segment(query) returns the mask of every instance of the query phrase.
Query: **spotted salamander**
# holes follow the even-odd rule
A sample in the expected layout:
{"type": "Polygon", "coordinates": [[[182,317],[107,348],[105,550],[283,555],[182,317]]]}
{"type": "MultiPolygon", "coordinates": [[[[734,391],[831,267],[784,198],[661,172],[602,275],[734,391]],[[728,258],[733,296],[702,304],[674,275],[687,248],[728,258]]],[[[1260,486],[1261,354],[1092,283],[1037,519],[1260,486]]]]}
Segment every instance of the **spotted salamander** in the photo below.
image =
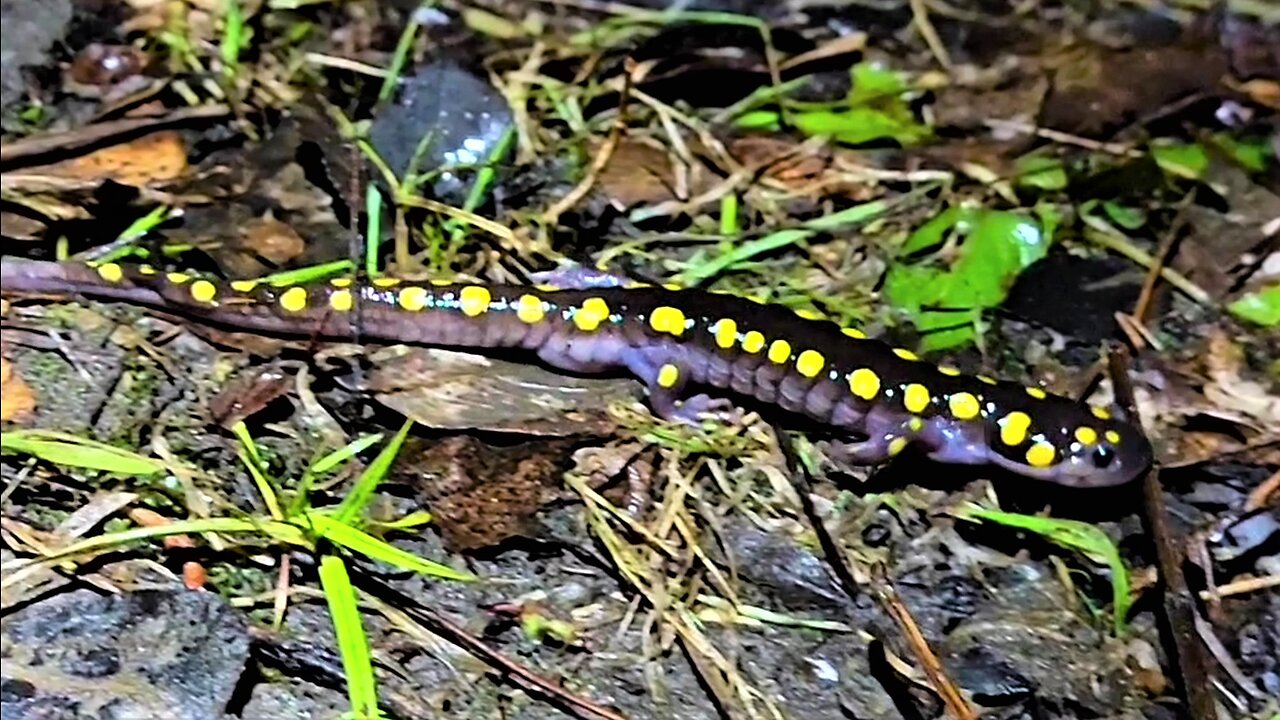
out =
{"type": "Polygon", "coordinates": [[[912,445],[942,463],[994,465],[1017,474],[1070,486],[1097,487],[1129,482],[1151,464],[1151,447],[1140,431],[1105,408],[1085,405],[1032,388],[923,362],[914,353],[868,338],[861,331],[746,298],[694,290],[636,284],[606,275],[558,273],[557,283],[523,286],[409,282],[389,277],[360,283],[350,277],[284,287],[264,281],[223,281],[108,262],[92,266],[3,258],[0,286],[5,294],[74,294],[174,310],[202,321],[263,333],[377,340],[472,349],[523,348],[553,367],[582,374],[624,368],[647,384],[653,409],[661,416],[687,419],[716,404],[705,395],[683,399],[688,385],[731,391],[814,419],[840,436],[829,445],[837,458],[855,464],[881,464],[912,445]]]}

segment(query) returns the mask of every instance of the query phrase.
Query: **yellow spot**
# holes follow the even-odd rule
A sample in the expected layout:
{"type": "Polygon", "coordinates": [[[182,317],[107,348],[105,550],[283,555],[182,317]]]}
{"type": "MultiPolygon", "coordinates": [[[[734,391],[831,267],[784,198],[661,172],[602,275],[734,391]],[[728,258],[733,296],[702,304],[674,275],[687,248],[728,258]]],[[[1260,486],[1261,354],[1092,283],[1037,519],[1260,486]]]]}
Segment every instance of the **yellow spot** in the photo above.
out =
{"type": "Polygon", "coordinates": [[[717,322],[714,329],[716,345],[722,349],[727,349],[732,348],[737,341],[737,325],[735,321],[731,319],[725,318],[717,322]]]}
{"type": "Polygon", "coordinates": [[[119,282],[123,279],[123,271],[120,265],[116,263],[107,262],[97,267],[97,271],[100,277],[105,281],[114,283],[119,282]]]}
{"type": "Polygon", "coordinates": [[[953,366],[942,365],[937,368],[940,373],[947,376],[953,376],[951,377],[959,376],[961,373],[959,369],[953,366]]]}
{"type": "Polygon", "coordinates": [[[376,287],[385,289],[395,287],[401,283],[401,279],[393,277],[380,277],[372,280],[372,284],[376,287]]]}
{"type": "Polygon", "coordinates": [[[881,380],[875,372],[867,368],[860,368],[850,374],[848,380],[851,392],[856,396],[865,400],[871,400],[875,398],[881,388],[881,380]]]}
{"type": "Polygon", "coordinates": [[[895,457],[905,449],[908,443],[907,439],[903,437],[894,437],[889,444],[887,450],[890,457],[895,457]]]}
{"type": "Polygon", "coordinates": [[[351,291],[346,289],[340,289],[332,292],[329,297],[329,305],[334,311],[341,312],[349,312],[353,307],[353,297],[351,291]]]}
{"type": "Polygon", "coordinates": [[[190,290],[191,296],[196,302],[209,303],[213,301],[216,296],[216,288],[214,284],[206,280],[199,280],[191,285],[190,290]]]}
{"type": "Polygon", "coordinates": [[[543,320],[546,314],[544,303],[540,298],[531,294],[525,294],[520,297],[517,302],[517,318],[527,324],[534,324],[543,320]]]}
{"type": "Polygon", "coordinates": [[[330,280],[331,287],[340,288],[345,288],[349,287],[354,283],[351,277],[339,277],[330,280]]]}
{"type": "Polygon", "coordinates": [[[967,420],[975,418],[980,414],[980,404],[977,398],[973,395],[967,392],[960,392],[951,395],[948,400],[948,403],[951,414],[956,418],[962,420],[967,420]]]}
{"type": "Polygon", "coordinates": [[[986,375],[977,375],[976,378],[979,381],[989,385],[996,385],[998,384],[996,379],[986,375]]]}
{"type": "Polygon", "coordinates": [[[923,419],[917,416],[912,416],[908,422],[908,427],[913,432],[918,433],[923,429],[924,425],[923,419]]]}
{"type": "Polygon", "coordinates": [[[893,348],[893,353],[900,358],[909,361],[918,361],[919,357],[915,353],[903,348],[893,348]]]}
{"type": "Polygon", "coordinates": [[[469,317],[475,317],[487,311],[492,301],[491,293],[487,288],[479,286],[468,286],[461,289],[459,293],[460,306],[463,313],[469,317]]]}
{"type": "Polygon", "coordinates": [[[917,383],[913,383],[906,386],[903,396],[904,406],[909,412],[918,413],[924,411],[928,406],[931,400],[930,393],[926,387],[917,383]]]}
{"type": "Polygon", "coordinates": [[[1118,445],[1121,441],[1121,437],[1119,433],[1113,430],[1108,430],[1103,434],[1107,441],[1113,445],[1118,445]]]}
{"type": "Polygon", "coordinates": [[[768,359],[774,363],[780,364],[788,362],[791,356],[791,346],[786,340],[776,340],[770,346],[767,355],[768,359]]]}
{"type": "Polygon", "coordinates": [[[1098,433],[1093,428],[1086,426],[1079,426],[1074,432],[1075,437],[1082,445],[1091,446],[1097,443],[1098,439],[1098,433]]]}
{"type": "Polygon", "coordinates": [[[429,293],[424,287],[418,286],[409,286],[399,291],[397,298],[398,303],[403,309],[414,312],[423,310],[426,306],[429,297],[429,293]]]}
{"type": "Polygon", "coordinates": [[[684,289],[681,285],[673,283],[665,283],[661,286],[666,290],[675,292],[680,291],[684,289]]]}
{"type": "Polygon", "coordinates": [[[1039,387],[1025,387],[1025,393],[1033,398],[1042,400],[1047,397],[1047,393],[1039,387]]]}
{"type": "Polygon", "coordinates": [[[822,354],[814,350],[806,350],[801,352],[796,361],[796,369],[802,376],[810,378],[816,377],[822,370],[825,365],[825,359],[822,354]]]}
{"type": "Polygon", "coordinates": [[[138,272],[143,275],[154,275],[158,272],[155,267],[145,264],[138,267],[138,272]]]}
{"type": "Polygon", "coordinates": [[[306,308],[308,300],[308,294],[306,289],[302,287],[292,287],[282,293],[279,297],[280,306],[285,310],[291,312],[301,312],[306,308]]]}
{"type": "Polygon", "coordinates": [[[1110,420],[1112,417],[1111,413],[1106,409],[1101,407],[1093,406],[1090,409],[1091,413],[1096,417],[1102,420],[1110,420]]]}
{"type": "Polygon", "coordinates": [[[679,379],[679,369],[674,364],[664,364],[659,370],[657,377],[657,382],[660,387],[665,388],[670,388],[676,385],[679,379]]]}
{"type": "Polygon", "coordinates": [[[686,320],[684,313],[679,309],[669,306],[660,306],[654,310],[650,318],[650,325],[655,331],[668,333],[678,337],[684,332],[686,320]]]}
{"type": "Polygon", "coordinates": [[[253,291],[259,283],[255,280],[237,280],[231,282],[230,285],[231,289],[240,293],[248,293],[253,291]]]}
{"type": "Polygon", "coordinates": [[[843,328],[842,333],[847,336],[852,338],[861,340],[867,338],[866,334],[860,330],[855,328],[843,328]]]}
{"type": "Polygon", "coordinates": [[[534,286],[537,289],[544,292],[555,292],[561,289],[559,286],[551,284],[547,284],[538,284],[534,286]]]}
{"type": "Polygon", "coordinates": [[[1053,464],[1056,456],[1056,450],[1050,443],[1042,441],[1033,444],[1026,452],[1026,460],[1028,464],[1034,467],[1041,468],[1047,467],[1053,464]]]}
{"type": "Polygon", "coordinates": [[[429,279],[430,284],[434,287],[446,287],[455,284],[450,280],[437,278],[429,279]]]}
{"type": "Polygon", "coordinates": [[[610,315],[610,310],[607,304],[602,298],[592,297],[585,300],[573,315],[573,321],[578,328],[586,333],[596,330],[610,315]]]}
{"type": "Polygon", "coordinates": [[[1026,413],[1014,410],[999,420],[1001,442],[1009,446],[1016,446],[1025,442],[1031,422],[1030,418],[1026,413]]]}
{"type": "Polygon", "coordinates": [[[187,274],[179,272],[171,272],[166,275],[166,278],[170,283],[179,285],[188,282],[191,278],[191,276],[187,274]]]}
{"type": "Polygon", "coordinates": [[[753,354],[760,352],[763,348],[765,344],[765,338],[760,332],[752,330],[746,333],[743,338],[742,345],[743,350],[748,353],[753,354]]]}
{"type": "Polygon", "coordinates": [[[823,313],[813,309],[809,309],[804,309],[796,310],[796,315],[803,319],[811,321],[822,320],[824,317],[823,313]]]}

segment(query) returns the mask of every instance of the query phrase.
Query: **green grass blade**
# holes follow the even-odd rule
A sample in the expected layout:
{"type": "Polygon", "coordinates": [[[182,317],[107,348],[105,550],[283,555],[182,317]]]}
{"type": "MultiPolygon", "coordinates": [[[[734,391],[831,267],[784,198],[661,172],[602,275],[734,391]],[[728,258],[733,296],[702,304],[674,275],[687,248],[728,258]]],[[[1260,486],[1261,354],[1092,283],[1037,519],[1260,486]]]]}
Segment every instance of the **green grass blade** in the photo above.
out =
{"type": "Polygon", "coordinates": [[[58,465],[127,475],[144,476],[154,475],[165,470],[165,466],[161,461],[96,441],[57,431],[32,429],[24,430],[5,431],[0,437],[0,452],[27,454],[58,465]]]}
{"type": "Polygon", "coordinates": [[[450,580],[469,581],[476,579],[473,575],[453,569],[447,566],[424,559],[402,550],[360,530],[343,523],[328,514],[313,511],[308,513],[307,517],[318,536],[354,552],[401,569],[450,580]]]}
{"type": "Polygon", "coordinates": [[[1099,528],[1084,522],[1040,517],[974,507],[962,509],[959,517],[971,520],[982,520],[1035,533],[1055,544],[1082,554],[1092,561],[1105,564],[1110,568],[1113,597],[1113,622],[1116,635],[1123,636],[1126,631],[1128,613],[1132,602],[1129,572],[1112,540],[1099,528]]]}
{"type": "Polygon", "coordinates": [[[243,449],[239,455],[242,462],[249,471],[269,513],[273,519],[278,521],[283,520],[285,516],[281,511],[277,494],[263,471],[265,466],[257,447],[243,422],[236,423],[232,428],[233,433],[239,438],[243,449]]]}
{"type": "Polygon", "coordinates": [[[392,440],[379,454],[357,480],[354,486],[339,506],[334,516],[340,523],[349,524],[357,522],[372,499],[377,487],[385,477],[390,467],[401,448],[413,424],[413,420],[407,420],[392,440]]]}
{"type": "Polygon", "coordinates": [[[343,447],[329,453],[315,461],[309,469],[310,473],[318,475],[328,472],[359,454],[369,447],[381,441],[384,436],[381,432],[362,436],[343,447]]]}
{"type": "Polygon", "coordinates": [[[334,626],[346,678],[348,696],[353,716],[362,720],[381,717],[378,708],[376,683],[368,639],[363,628],[358,606],[356,592],[352,584],[345,564],[340,557],[329,555],[321,559],[319,575],[334,626]]]}
{"type": "Polygon", "coordinates": [[[128,530],[101,535],[72,544],[51,554],[27,561],[17,561],[15,565],[28,563],[51,564],[83,555],[124,546],[143,540],[183,534],[220,533],[226,534],[245,533],[261,533],[277,541],[304,547],[312,546],[305,534],[298,526],[286,523],[236,518],[208,518],[194,520],[176,521],[162,526],[133,528],[128,530]]]}

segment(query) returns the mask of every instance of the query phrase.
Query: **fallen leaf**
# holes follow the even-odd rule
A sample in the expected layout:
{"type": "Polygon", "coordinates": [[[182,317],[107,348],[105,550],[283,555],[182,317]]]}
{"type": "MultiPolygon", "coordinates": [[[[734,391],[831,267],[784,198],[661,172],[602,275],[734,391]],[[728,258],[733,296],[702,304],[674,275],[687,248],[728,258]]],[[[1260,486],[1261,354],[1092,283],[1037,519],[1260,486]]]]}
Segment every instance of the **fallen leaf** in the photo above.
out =
{"type": "Polygon", "coordinates": [[[112,180],[125,185],[140,187],[177,178],[187,170],[187,154],[182,135],[175,131],[163,131],[150,134],[125,143],[103,148],[88,154],[38,169],[43,174],[57,177],[97,181],[112,180]]]}
{"type": "Polygon", "coordinates": [[[29,416],[34,410],[36,405],[34,396],[29,385],[18,375],[10,362],[0,358],[0,420],[9,421],[19,421],[29,416]]]}

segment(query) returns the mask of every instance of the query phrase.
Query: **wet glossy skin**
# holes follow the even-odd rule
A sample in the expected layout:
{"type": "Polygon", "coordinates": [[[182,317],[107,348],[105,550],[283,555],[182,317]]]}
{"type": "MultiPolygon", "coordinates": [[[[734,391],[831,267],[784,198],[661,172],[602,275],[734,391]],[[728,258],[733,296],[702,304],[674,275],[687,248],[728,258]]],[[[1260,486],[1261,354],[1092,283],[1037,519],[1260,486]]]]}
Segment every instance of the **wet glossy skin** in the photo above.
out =
{"type": "Polygon", "coordinates": [[[208,322],[261,332],[341,338],[359,338],[463,348],[524,348],[551,366],[578,373],[626,369],[648,385],[654,410],[663,416],[686,419],[711,406],[704,395],[685,399],[690,385],[725,390],[806,415],[846,436],[831,446],[845,460],[861,464],[883,463],[912,445],[941,463],[995,465],[1017,474],[1070,486],[1107,486],[1131,481],[1151,464],[1151,447],[1137,429],[1106,411],[1023,386],[923,363],[911,352],[868,339],[859,331],[739,297],[689,290],[617,284],[611,276],[566,276],[575,288],[413,283],[383,278],[361,285],[346,277],[315,284],[279,287],[253,281],[225,282],[108,263],[94,267],[4,258],[1,287],[5,293],[68,293],[172,309],[208,322]]]}

